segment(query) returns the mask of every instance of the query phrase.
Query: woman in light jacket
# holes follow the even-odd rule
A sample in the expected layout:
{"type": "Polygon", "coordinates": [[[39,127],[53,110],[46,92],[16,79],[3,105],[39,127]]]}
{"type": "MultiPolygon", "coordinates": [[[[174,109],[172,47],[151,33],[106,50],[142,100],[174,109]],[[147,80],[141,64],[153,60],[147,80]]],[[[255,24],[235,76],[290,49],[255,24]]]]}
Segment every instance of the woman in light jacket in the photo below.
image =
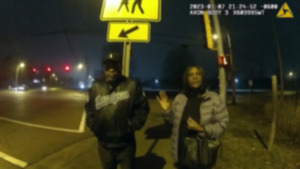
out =
{"type": "MultiPolygon", "coordinates": [[[[214,140],[218,140],[224,133],[227,127],[229,120],[227,108],[217,93],[206,90],[203,84],[204,73],[202,68],[197,66],[192,66],[187,68],[183,78],[183,90],[175,98],[172,104],[164,91],[160,91],[157,99],[164,111],[164,116],[165,120],[173,125],[171,138],[172,142],[172,148],[171,150],[172,156],[179,169],[190,169],[190,167],[183,164],[181,155],[183,154],[184,138],[189,136],[198,135],[203,138],[214,140]]],[[[212,168],[212,166],[203,166],[196,169],[207,169],[212,168]]]]}

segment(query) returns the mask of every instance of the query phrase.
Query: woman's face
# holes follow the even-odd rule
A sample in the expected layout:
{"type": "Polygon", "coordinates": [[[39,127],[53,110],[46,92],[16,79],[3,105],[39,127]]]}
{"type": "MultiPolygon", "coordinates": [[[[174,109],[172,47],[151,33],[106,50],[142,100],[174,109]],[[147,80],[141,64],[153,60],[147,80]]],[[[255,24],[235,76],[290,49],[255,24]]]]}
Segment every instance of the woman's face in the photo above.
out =
{"type": "Polygon", "coordinates": [[[193,67],[189,70],[187,78],[188,83],[191,88],[197,88],[201,86],[202,82],[202,76],[199,70],[197,69],[199,68],[193,67]]]}

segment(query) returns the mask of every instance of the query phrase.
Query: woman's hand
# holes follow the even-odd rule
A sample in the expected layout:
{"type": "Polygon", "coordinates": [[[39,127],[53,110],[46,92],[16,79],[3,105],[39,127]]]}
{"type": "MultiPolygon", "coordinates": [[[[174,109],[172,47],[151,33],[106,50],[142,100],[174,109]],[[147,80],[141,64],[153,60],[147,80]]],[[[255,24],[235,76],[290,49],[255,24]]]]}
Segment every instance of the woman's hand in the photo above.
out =
{"type": "Polygon", "coordinates": [[[193,131],[203,132],[204,131],[204,127],[199,124],[193,119],[190,117],[188,117],[187,122],[188,126],[187,126],[189,130],[195,130],[193,131]]]}
{"type": "Polygon", "coordinates": [[[170,101],[165,91],[164,92],[163,90],[159,92],[159,96],[156,97],[157,100],[163,109],[165,111],[169,109],[170,107],[170,101]]]}

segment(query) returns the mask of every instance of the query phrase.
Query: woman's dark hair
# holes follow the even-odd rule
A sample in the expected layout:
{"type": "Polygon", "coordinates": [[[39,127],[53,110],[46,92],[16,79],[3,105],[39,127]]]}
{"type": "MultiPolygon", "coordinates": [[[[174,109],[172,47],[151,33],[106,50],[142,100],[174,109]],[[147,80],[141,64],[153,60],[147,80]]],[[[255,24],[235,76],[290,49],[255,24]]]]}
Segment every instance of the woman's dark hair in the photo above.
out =
{"type": "Polygon", "coordinates": [[[183,78],[183,85],[182,92],[187,95],[191,95],[191,91],[193,93],[196,92],[195,94],[201,94],[205,92],[207,86],[206,85],[206,81],[204,72],[202,68],[203,67],[197,66],[189,66],[184,73],[183,78]],[[200,74],[202,77],[202,82],[200,87],[196,91],[192,91],[192,90],[194,90],[190,88],[188,81],[188,75],[190,71],[193,68],[197,68],[199,70],[200,74]]]}

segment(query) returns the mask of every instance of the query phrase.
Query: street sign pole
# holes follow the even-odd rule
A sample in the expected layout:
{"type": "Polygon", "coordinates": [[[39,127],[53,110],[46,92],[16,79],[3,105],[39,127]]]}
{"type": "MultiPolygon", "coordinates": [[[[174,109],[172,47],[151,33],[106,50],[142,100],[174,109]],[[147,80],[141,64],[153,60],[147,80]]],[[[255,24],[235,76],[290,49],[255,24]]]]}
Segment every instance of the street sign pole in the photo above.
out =
{"type": "Polygon", "coordinates": [[[141,0],[130,1],[122,0],[103,0],[102,7],[100,15],[100,20],[105,21],[127,21],[125,22],[113,22],[108,24],[107,42],[123,42],[123,51],[122,70],[122,74],[127,77],[129,77],[130,70],[130,66],[131,42],[139,42],[148,43],[150,40],[150,23],[141,23],[146,21],[153,22],[160,22],[161,16],[161,0],[154,0],[142,2],[141,0]],[[132,22],[134,21],[143,21],[141,22],[132,22]]]}
{"type": "Polygon", "coordinates": [[[122,63],[123,67],[122,69],[122,73],[125,77],[129,77],[130,69],[130,54],[131,42],[124,42],[123,47],[123,59],[122,63]]]}
{"type": "Polygon", "coordinates": [[[123,49],[122,56],[123,54],[122,59],[122,75],[126,76],[125,75],[126,66],[125,68],[126,63],[125,65],[126,61],[125,63],[126,59],[125,61],[126,55],[126,43],[128,42],[124,42],[123,45],[123,49]]]}

